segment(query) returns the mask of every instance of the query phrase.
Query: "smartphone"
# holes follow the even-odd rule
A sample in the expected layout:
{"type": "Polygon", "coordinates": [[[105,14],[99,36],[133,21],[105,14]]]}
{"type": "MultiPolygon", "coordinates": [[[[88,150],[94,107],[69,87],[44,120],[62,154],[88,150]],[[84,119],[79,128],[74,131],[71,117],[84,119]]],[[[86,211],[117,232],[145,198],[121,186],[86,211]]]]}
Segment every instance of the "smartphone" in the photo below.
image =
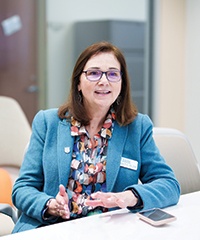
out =
{"type": "Polygon", "coordinates": [[[140,219],[154,226],[160,226],[176,220],[176,217],[158,208],[148,210],[139,212],[137,214],[140,219]]]}

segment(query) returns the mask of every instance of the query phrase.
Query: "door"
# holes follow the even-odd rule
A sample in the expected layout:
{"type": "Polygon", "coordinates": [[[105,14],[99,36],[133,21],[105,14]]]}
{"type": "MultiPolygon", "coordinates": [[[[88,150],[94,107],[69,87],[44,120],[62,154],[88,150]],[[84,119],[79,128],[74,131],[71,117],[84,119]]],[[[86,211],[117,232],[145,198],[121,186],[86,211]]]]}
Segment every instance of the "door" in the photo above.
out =
{"type": "MultiPolygon", "coordinates": [[[[37,14],[37,0],[0,0],[0,95],[12,97],[18,101],[25,113],[30,123],[31,123],[34,116],[38,108],[38,94],[37,71],[37,24],[36,20],[37,14]],[[4,20],[7,20],[7,26],[4,20]]],[[[14,115],[13,120],[14,122],[14,115]]]]}

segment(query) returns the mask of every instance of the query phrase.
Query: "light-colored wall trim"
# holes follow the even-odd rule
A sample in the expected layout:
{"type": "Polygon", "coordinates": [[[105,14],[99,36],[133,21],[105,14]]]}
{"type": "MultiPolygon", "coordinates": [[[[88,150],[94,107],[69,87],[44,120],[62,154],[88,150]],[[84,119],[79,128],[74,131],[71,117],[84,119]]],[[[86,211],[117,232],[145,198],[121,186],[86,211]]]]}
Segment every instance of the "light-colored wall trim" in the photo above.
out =
{"type": "Polygon", "coordinates": [[[154,81],[153,110],[154,108],[153,117],[156,126],[169,127],[178,129],[185,133],[190,141],[200,165],[200,150],[199,146],[200,126],[200,110],[199,106],[200,98],[200,73],[199,69],[200,55],[200,34],[199,30],[200,16],[200,0],[155,0],[155,35],[155,46],[154,77],[154,81]]]}
{"type": "Polygon", "coordinates": [[[47,57],[46,52],[47,54],[46,43],[46,0],[37,0],[37,13],[38,19],[37,23],[38,33],[37,37],[38,45],[38,59],[37,72],[39,92],[38,93],[38,102],[39,100],[38,106],[39,104],[38,109],[45,109],[47,105],[47,99],[46,94],[47,90],[46,73],[47,57]]]}
{"type": "Polygon", "coordinates": [[[186,0],[186,6],[187,20],[186,29],[187,33],[186,38],[186,91],[185,97],[186,101],[185,110],[185,115],[184,117],[186,122],[185,131],[190,140],[195,151],[195,153],[200,163],[200,142],[199,138],[200,134],[200,105],[199,107],[200,101],[200,70],[199,66],[200,60],[200,6],[200,0],[186,0]]]}
{"type": "Polygon", "coordinates": [[[156,88],[154,102],[156,110],[154,112],[155,124],[158,126],[175,128],[184,131],[185,122],[184,118],[185,114],[185,53],[185,31],[186,23],[185,4],[185,0],[161,0],[157,2],[156,10],[159,12],[156,16],[157,25],[155,38],[157,38],[155,47],[156,51],[155,56],[156,56],[155,67],[155,84],[156,88]],[[160,86],[156,86],[157,83],[160,86]]]}

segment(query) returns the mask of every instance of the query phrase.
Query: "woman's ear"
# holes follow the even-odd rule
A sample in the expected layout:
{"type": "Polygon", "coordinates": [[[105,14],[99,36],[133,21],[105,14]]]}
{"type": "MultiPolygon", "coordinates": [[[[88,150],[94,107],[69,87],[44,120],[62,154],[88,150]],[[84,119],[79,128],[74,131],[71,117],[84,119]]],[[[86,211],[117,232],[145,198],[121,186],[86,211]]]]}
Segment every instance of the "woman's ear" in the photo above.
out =
{"type": "Polygon", "coordinates": [[[82,95],[82,91],[80,91],[82,90],[78,91],[78,98],[79,102],[82,102],[83,98],[82,95]]]}

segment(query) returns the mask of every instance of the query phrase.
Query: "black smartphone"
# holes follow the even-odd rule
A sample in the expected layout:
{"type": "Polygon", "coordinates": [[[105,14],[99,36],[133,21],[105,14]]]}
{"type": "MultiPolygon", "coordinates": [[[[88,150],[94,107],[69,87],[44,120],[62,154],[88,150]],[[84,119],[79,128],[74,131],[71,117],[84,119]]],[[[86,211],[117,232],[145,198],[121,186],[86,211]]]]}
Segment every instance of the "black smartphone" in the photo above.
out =
{"type": "Polygon", "coordinates": [[[176,220],[176,217],[158,208],[148,210],[139,212],[137,214],[140,219],[154,226],[160,226],[176,220]]]}

